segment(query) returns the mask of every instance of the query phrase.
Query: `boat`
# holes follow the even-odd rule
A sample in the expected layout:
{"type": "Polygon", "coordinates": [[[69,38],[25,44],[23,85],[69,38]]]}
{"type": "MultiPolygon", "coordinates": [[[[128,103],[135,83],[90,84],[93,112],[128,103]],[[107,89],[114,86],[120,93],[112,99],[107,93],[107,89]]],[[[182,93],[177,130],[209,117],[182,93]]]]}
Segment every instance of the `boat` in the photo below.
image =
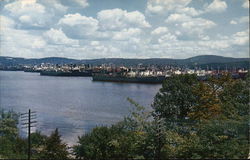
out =
{"type": "Polygon", "coordinates": [[[117,82],[134,83],[144,83],[159,84],[163,83],[163,81],[167,78],[164,76],[137,76],[133,77],[117,75],[113,76],[115,75],[96,74],[95,73],[92,77],[93,79],[91,80],[95,81],[99,81],[112,82],[117,82]]]}
{"type": "Polygon", "coordinates": [[[41,69],[28,68],[24,68],[24,70],[22,71],[27,72],[34,72],[38,73],[41,72],[41,69]]]}
{"type": "Polygon", "coordinates": [[[63,76],[68,77],[72,76],[81,77],[88,77],[92,76],[92,71],[60,71],[54,70],[50,71],[44,70],[40,72],[40,75],[45,76],[63,76]]]}

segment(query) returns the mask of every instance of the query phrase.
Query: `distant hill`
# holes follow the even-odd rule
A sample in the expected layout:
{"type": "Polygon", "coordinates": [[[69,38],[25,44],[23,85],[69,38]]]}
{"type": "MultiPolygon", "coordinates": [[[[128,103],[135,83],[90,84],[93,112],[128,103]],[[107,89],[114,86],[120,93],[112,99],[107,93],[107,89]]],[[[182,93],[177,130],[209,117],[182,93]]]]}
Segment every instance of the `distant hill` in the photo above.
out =
{"type": "Polygon", "coordinates": [[[202,56],[197,56],[185,59],[174,59],[162,58],[140,59],[132,59],[114,58],[110,58],[83,60],[71,59],[67,58],[55,57],[42,58],[36,59],[31,58],[31,59],[22,58],[6,57],[0,56],[0,65],[6,66],[21,65],[32,65],[44,63],[59,64],[81,64],[79,63],[95,65],[107,64],[111,63],[117,65],[134,66],[140,64],[140,63],[144,65],[158,65],[162,66],[169,65],[180,66],[195,67],[199,67],[203,68],[208,66],[212,66],[214,67],[218,66],[221,67],[225,66],[230,67],[240,67],[249,68],[249,58],[236,58],[219,56],[211,55],[200,55],[202,56]]]}
{"type": "Polygon", "coordinates": [[[32,65],[44,63],[59,64],[63,64],[76,63],[80,61],[78,60],[65,58],[57,57],[52,57],[36,59],[30,58],[31,59],[22,58],[6,57],[0,56],[0,64],[3,65],[32,65]]]}
{"type": "Polygon", "coordinates": [[[202,56],[197,56],[183,60],[187,63],[195,63],[200,64],[217,63],[227,63],[236,62],[245,61],[249,61],[249,58],[237,58],[227,57],[212,55],[200,55],[202,56]]]}

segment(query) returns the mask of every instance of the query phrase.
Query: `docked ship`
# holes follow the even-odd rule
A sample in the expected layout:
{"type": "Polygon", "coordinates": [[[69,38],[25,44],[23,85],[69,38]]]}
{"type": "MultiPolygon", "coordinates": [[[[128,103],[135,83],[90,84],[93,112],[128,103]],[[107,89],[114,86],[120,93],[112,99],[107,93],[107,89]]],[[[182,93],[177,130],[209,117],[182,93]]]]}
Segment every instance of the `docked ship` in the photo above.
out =
{"type": "Polygon", "coordinates": [[[41,69],[40,68],[36,69],[32,68],[24,68],[23,71],[26,72],[37,72],[37,73],[41,72],[41,69]]]}
{"type": "Polygon", "coordinates": [[[135,83],[144,83],[159,84],[163,83],[163,81],[167,78],[164,76],[137,76],[133,77],[118,75],[114,75],[99,74],[94,74],[92,77],[94,82],[95,81],[99,81],[114,82],[118,82],[135,83]]]}
{"type": "Polygon", "coordinates": [[[45,76],[69,76],[84,77],[88,77],[92,76],[92,71],[65,71],[49,70],[44,70],[40,72],[40,75],[45,76]]]}

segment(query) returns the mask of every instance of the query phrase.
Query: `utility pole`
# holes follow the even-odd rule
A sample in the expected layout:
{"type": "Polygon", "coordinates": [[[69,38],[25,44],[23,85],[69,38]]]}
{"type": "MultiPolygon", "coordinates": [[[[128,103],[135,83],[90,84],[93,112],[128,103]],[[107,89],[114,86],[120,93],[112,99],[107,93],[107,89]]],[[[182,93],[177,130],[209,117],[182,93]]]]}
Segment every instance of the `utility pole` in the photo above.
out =
{"type": "Polygon", "coordinates": [[[30,136],[31,132],[31,128],[36,126],[33,125],[33,126],[30,124],[35,124],[38,122],[36,121],[31,121],[36,119],[36,114],[34,113],[37,113],[33,111],[32,113],[30,109],[29,110],[27,113],[22,113],[21,116],[21,121],[25,123],[21,123],[21,125],[25,126],[21,128],[27,128],[28,130],[28,149],[27,154],[28,160],[30,160],[31,156],[31,138],[30,136]]]}

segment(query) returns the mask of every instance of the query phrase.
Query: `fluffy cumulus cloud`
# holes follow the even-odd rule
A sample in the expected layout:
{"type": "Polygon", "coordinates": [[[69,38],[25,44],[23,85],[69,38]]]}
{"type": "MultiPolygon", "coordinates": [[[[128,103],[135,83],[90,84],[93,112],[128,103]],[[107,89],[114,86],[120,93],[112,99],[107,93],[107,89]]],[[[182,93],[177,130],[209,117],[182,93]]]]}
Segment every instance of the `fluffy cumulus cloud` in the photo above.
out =
{"type": "Polygon", "coordinates": [[[243,24],[245,23],[248,24],[249,22],[249,16],[242,16],[244,17],[240,17],[236,19],[231,20],[230,23],[230,24],[234,24],[233,25],[244,23],[243,24]]]}
{"type": "Polygon", "coordinates": [[[94,35],[94,34],[98,29],[98,20],[94,19],[95,18],[83,16],[78,13],[74,14],[68,14],[63,17],[59,20],[58,24],[67,35],[68,36],[74,38],[84,38],[85,36],[89,36],[94,35]]]}
{"type": "Polygon", "coordinates": [[[232,43],[238,45],[247,45],[249,42],[249,29],[244,31],[238,32],[232,35],[232,43]]]}
{"type": "Polygon", "coordinates": [[[0,27],[1,31],[0,50],[1,55],[7,56],[24,57],[48,57],[52,56],[76,58],[82,59],[87,58],[105,58],[109,57],[136,58],[150,58],[154,57],[181,58],[185,58],[202,54],[213,54],[225,56],[242,57],[248,56],[249,48],[249,12],[248,14],[249,2],[246,0],[237,1],[233,0],[213,0],[209,1],[197,0],[149,0],[141,1],[127,0],[121,4],[111,0],[104,3],[100,1],[76,0],[11,0],[7,1],[0,1],[1,5],[0,27]],[[127,7],[134,5],[142,7],[138,8],[127,7]]]}
{"type": "Polygon", "coordinates": [[[152,35],[156,35],[163,34],[168,32],[168,28],[166,27],[158,27],[151,32],[152,35]]]}
{"type": "Polygon", "coordinates": [[[72,0],[74,1],[82,7],[84,8],[89,6],[89,4],[87,0],[72,0]]]}
{"type": "Polygon", "coordinates": [[[194,32],[203,32],[204,29],[207,29],[215,26],[216,24],[212,21],[201,18],[192,18],[194,19],[190,19],[190,21],[186,21],[181,24],[181,26],[185,29],[189,30],[191,33],[194,32]]]}
{"type": "Polygon", "coordinates": [[[168,18],[164,21],[168,24],[174,24],[176,28],[177,28],[182,31],[183,34],[192,35],[194,34],[200,36],[198,35],[203,34],[206,29],[209,29],[215,27],[216,25],[213,21],[202,18],[196,18],[183,14],[176,14],[176,13],[168,16],[168,18]]]}
{"type": "Polygon", "coordinates": [[[61,29],[55,29],[51,28],[50,30],[44,33],[44,37],[46,38],[49,43],[59,45],[69,45],[78,46],[79,43],[78,40],[74,40],[67,37],[61,29]]]}
{"type": "Polygon", "coordinates": [[[59,3],[59,1],[54,0],[48,1],[50,0],[44,0],[39,3],[38,1],[34,0],[21,0],[19,1],[12,1],[12,2],[5,5],[2,12],[7,15],[14,19],[17,23],[17,26],[22,29],[28,28],[37,29],[46,28],[52,25],[53,25],[54,21],[56,21],[58,17],[59,16],[63,14],[67,11],[67,7],[59,3]]]}
{"type": "Polygon", "coordinates": [[[4,31],[5,33],[7,29],[12,28],[15,26],[15,22],[11,19],[5,16],[0,15],[0,19],[1,23],[0,24],[2,32],[0,32],[0,35],[2,33],[3,35],[4,31]]]}
{"type": "Polygon", "coordinates": [[[149,0],[147,3],[147,12],[154,14],[162,14],[166,12],[178,9],[182,9],[186,6],[192,1],[190,0],[177,0],[179,1],[173,0],[149,0]]]}
{"type": "Polygon", "coordinates": [[[29,34],[29,32],[28,31],[15,29],[16,25],[14,21],[7,17],[3,16],[0,17],[1,23],[0,22],[1,33],[0,31],[1,39],[1,45],[0,50],[1,54],[20,57],[26,56],[33,57],[37,57],[39,53],[42,54],[40,51],[45,47],[46,47],[46,42],[41,36],[29,34]]]}
{"type": "Polygon", "coordinates": [[[237,25],[237,21],[233,20],[231,20],[230,23],[231,24],[235,25],[236,23],[237,25]]]}
{"type": "Polygon", "coordinates": [[[206,7],[206,12],[222,12],[226,10],[227,8],[227,3],[224,1],[218,0],[214,0],[213,2],[206,7]]]}
{"type": "MultiPolygon", "coordinates": [[[[45,7],[42,5],[35,2],[37,1],[33,0],[25,0],[23,1],[15,1],[11,3],[4,6],[4,9],[8,14],[9,15],[14,18],[18,21],[24,26],[28,25],[29,26],[42,27],[46,25],[46,21],[47,21],[45,16],[46,12],[45,7]],[[29,14],[32,13],[34,14],[29,14]]],[[[48,18],[50,18],[49,16],[48,18]]]]}
{"type": "Polygon", "coordinates": [[[138,37],[141,33],[141,30],[138,28],[131,28],[127,29],[123,29],[122,31],[118,32],[115,34],[114,33],[113,39],[116,40],[127,40],[129,39],[138,37]]]}
{"type": "Polygon", "coordinates": [[[99,20],[101,28],[104,30],[119,30],[123,28],[134,27],[140,27],[145,28],[150,27],[150,24],[145,20],[145,16],[141,13],[139,11],[127,12],[126,10],[116,9],[112,9],[110,10],[103,10],[97,13],[97,19],[99,20]]]}
{"type": "Polygon", "coordinates": [[[249,0],[244,0],[244,3],[242,5],[243,8],[249,8],[249,0]]]}

